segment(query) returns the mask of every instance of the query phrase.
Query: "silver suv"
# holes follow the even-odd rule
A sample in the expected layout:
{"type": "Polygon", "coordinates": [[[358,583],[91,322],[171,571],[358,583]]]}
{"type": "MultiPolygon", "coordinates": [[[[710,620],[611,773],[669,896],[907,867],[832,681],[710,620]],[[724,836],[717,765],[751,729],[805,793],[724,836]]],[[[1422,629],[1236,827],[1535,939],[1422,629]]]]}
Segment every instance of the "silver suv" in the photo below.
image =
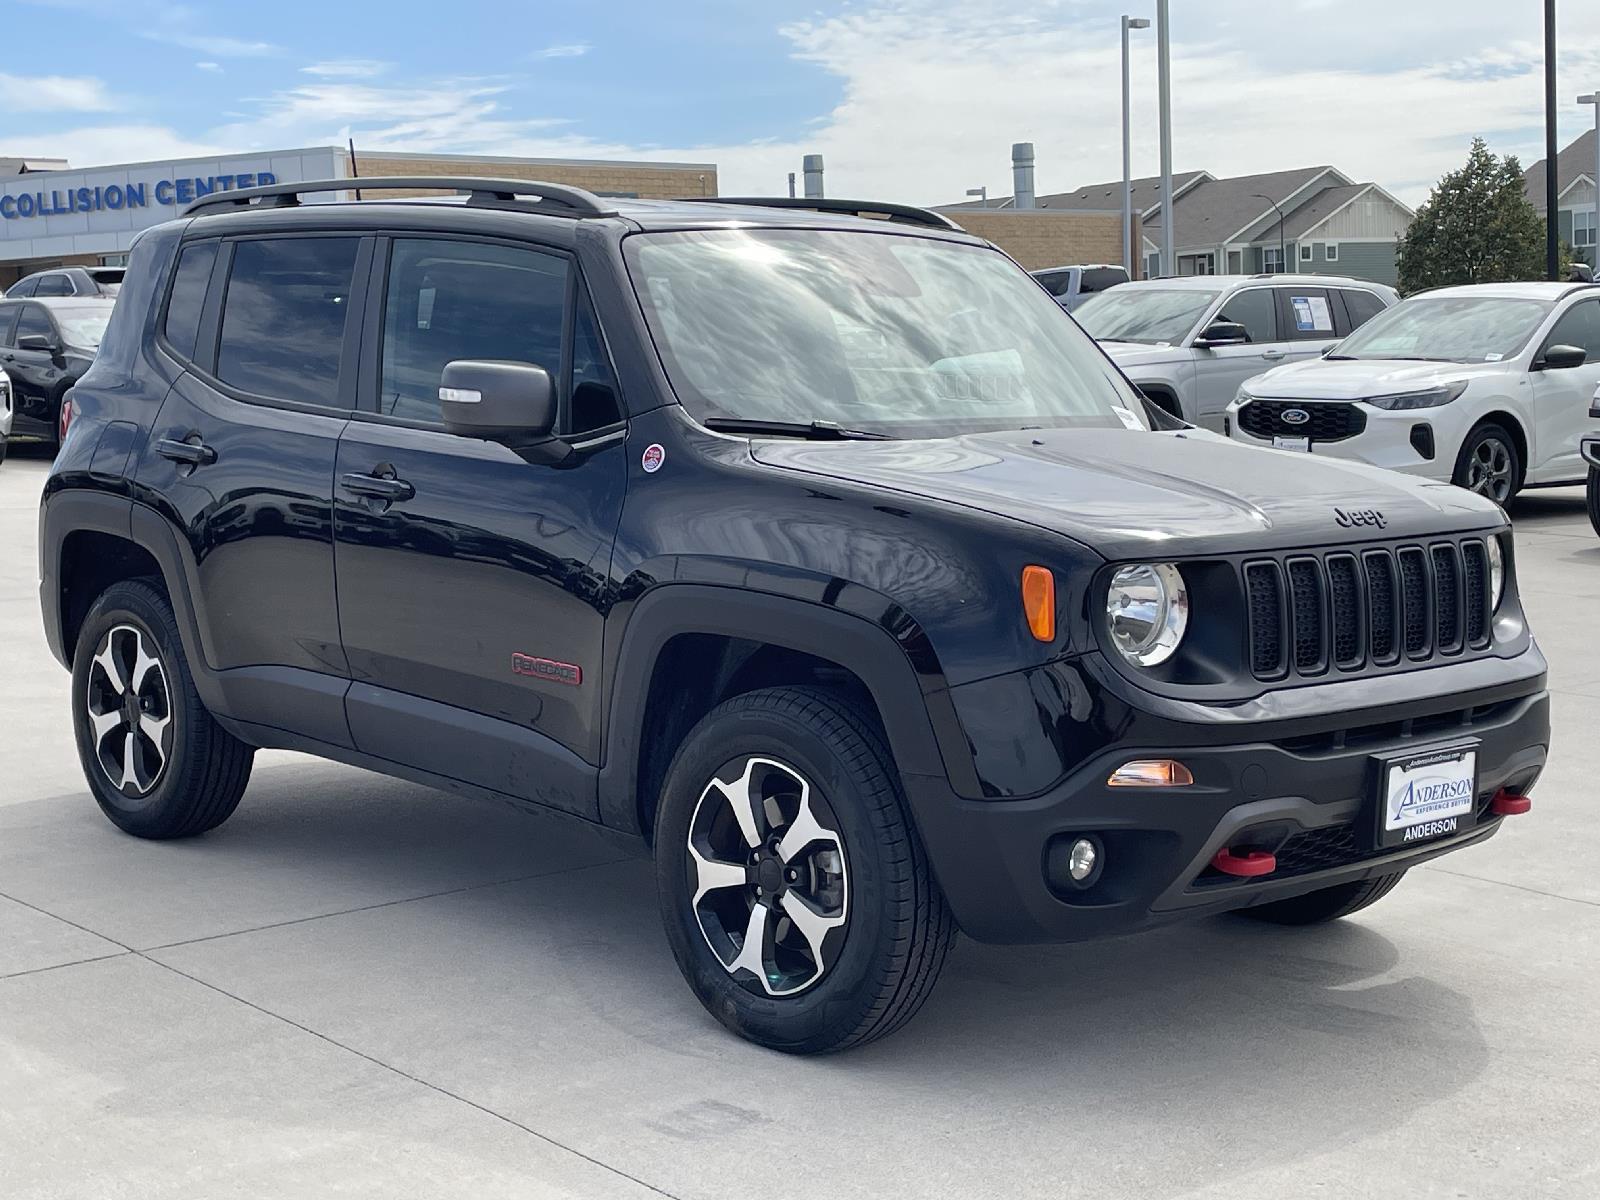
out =
{"type": "Polygon", "coordinates": [[[1281,364],[1319,356],[1353,330],[1399,300],[1392,287],[1338,276],[1272,274],[1248,276],[1199,276],[1130,282],[1090,298],[1072,314],[1149,399],[1188,421],[1221,432],[1223,414],[1243,381],[1281,364]]]}

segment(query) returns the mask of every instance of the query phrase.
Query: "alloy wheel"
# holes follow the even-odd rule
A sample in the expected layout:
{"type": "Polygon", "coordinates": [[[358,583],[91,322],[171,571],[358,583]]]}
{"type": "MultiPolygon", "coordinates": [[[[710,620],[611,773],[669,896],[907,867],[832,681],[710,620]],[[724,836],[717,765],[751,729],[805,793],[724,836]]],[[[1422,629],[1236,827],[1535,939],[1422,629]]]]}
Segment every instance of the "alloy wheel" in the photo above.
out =
{"type": "Polygon", "coordinates": [[[768,996],[791,996],[817,984],[838,959],[849,917],[849,885],[845,851],[834,814],[826,799],[794,768],[770,758],[748,757],[728,763],[706,784],[689,822],[685,862],[694,914],[705,941],[727,972],[747,986],[756,985],[768,996]]]}
{"type": "Polygon", "coordinates": [[[1489,437],[1480,441],[1474,449],[1468,464],[1468,489],[1502,503],[1509,499],[1513,483],[1513,462],[1510,447],[1499,438],[1489,437]]]}
{"type": "Polygon", "coordinates": [[[95,758],[108,781],[125,797],[136,799],[149,794],[160,781],[172,752],[173,706],[166,672],[146,633],[127,624],[112,627],[103,636],[90,665],[87,684],[87,720],[95,758]]]}

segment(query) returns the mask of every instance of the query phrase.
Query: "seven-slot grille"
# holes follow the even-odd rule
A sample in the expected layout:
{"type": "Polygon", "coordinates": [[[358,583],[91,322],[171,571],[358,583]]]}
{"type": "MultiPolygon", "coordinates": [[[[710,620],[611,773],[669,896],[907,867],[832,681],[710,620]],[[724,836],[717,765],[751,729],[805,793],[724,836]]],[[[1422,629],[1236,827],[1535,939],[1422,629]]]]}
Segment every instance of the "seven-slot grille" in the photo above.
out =
{"type": "Polygon", "coordinates": [[[1255,399],[1240,407],[1237,416],[1239,427],[1250,435],[1268,440],[1276,436],[1308,437],[1314,442],[1332,442],[1351,438],[1363,432],[1366,426],[1366,414],[1353,403],[1255,399]],[[1307,420],[1294,423],[1285,420],[1283,414],[1294,410],[1305,413],[1307,420]]]}
{"type": "Polygon", "coordinates": [[[1249,654],[1252,673],[1263,680],[1322,674],[1332,668],[1347,670],[1420,662],[1487,646],[1489,639],[1489,571],[1486,545],[1480,538],[1460,541],[1318,554],[1292,554],[1280,560],[1253,560],[1243,566],[1248,615],[1249,654]]]}

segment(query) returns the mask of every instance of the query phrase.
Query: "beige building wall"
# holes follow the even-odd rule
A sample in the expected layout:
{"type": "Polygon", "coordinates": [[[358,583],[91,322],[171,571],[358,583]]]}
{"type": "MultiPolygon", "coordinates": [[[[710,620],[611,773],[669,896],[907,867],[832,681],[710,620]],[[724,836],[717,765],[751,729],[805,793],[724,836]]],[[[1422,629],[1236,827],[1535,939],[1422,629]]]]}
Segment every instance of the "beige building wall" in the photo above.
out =
{"type": "Polygon", "coordinates": [[[993,242],[1028,270],[1087,263],[1120,263],[1123,256],[1120,212],[1023,210],[944,209],[940,211],[969,232],[993,242]]]}
{"type": "MultiPolygon", "coordinates": [[[[365,154],[357,148],[356,163],[360,176],[472,176],[535,180],[572,186],[603,194],[629,195],[652,200],[718,195],[717,169],[714,164],[660,163],[617,161],[542,160],[463,155],[458,156],[365,154]]],[[[371,193],[375,197],[427,194],[423,192],[371,193]]]]}

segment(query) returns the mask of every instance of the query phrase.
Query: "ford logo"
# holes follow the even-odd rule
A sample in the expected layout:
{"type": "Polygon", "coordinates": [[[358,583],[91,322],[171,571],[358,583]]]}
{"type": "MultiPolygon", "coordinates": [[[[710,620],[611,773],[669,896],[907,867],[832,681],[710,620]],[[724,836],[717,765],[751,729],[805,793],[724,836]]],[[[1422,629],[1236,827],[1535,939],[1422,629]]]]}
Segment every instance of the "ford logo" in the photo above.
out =
{"type": "Polygon", "coordinates": [[[1311,414],[1303,408],[1288,408],[1281,413],[1281,420],[1288,425],[1299,426],[1308,423],[1311,419],[1311,414]]]}

